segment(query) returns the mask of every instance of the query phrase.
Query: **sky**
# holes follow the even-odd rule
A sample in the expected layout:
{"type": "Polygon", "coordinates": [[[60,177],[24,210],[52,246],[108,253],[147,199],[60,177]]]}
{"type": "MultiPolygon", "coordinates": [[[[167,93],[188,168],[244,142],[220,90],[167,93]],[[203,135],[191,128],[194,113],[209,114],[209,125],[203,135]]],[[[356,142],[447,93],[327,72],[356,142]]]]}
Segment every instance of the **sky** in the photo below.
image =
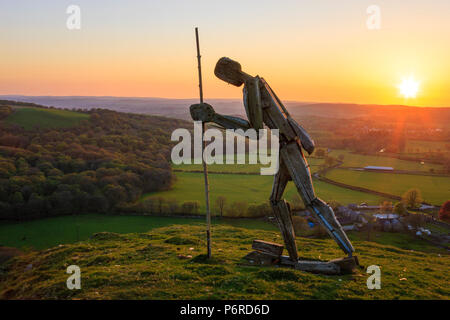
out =
{"type": "Polygon", "coordinates": [[[85,0],[55,1],[0,0],[0,94],[110,96],[182,98],[194,98],[198,96],[198,86],[194,28],[199,26],[205,99],[220,98],[242,98],[242,90],[217,79],[212,72],[219,57],[227,56],[240,62],[245,72],[264,77],[282,100],[376,104],[402,104],[433,107],[438,106],[450,107],[450,1],[356,0],[281,0],[277,1],[257,0],[224,1],[208,0],[85,0]],[[407,99],[399,94],[398,86],[402,79],[413,76],[420,84],[416,97],[407,99]],[[78,5],[81,11],[81,29],[69,30],[66,25],[69,15],[65,12],[70,5],[78,5]],[[369,29],[366,22],[372,15],[366,11],[371,4],[380,7],[380,29],[369,29]]]}

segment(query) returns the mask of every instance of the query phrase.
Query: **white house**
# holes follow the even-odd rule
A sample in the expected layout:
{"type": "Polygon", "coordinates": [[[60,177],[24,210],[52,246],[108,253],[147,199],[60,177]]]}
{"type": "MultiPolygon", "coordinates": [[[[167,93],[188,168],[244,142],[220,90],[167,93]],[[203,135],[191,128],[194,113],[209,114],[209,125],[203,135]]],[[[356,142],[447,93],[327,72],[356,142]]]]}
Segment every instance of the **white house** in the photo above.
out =
{"type": "Polygon", "coordinates": [[[369,170],[386,171],[393,171],[394,169],[393,167],[389,167],[375,166],[368,166],[364,167],[364,170],[369,170]]]}

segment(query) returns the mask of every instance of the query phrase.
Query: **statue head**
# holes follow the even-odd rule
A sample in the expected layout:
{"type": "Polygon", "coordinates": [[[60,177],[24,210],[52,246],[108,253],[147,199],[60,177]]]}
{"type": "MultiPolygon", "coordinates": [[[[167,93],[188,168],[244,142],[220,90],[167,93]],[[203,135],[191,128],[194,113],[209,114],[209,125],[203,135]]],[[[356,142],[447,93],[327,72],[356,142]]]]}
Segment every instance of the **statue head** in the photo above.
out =
{"type": "Polygon", "coordinates": [[[247,79],[252,77],[251,76],[242,71],[241,65],[238,62],[226,57],[223,57],[218,60],[214,72],[217,77],[222,80],[238,87],[242,85],[247,79]]]}

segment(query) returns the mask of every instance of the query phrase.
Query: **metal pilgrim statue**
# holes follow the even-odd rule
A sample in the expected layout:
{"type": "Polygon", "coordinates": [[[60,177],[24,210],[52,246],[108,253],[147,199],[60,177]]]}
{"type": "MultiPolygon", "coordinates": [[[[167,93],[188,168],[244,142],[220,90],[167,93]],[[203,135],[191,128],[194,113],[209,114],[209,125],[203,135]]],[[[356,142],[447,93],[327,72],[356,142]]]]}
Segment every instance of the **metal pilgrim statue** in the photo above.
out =
{"type": "Polygon", "coordinates": [[[221,80],[238,87],[244,84],[243,94],[245,109],[249,121],[231,116],[217,114],[211,105],[205,103],[195,104],[190,107],[191,115],[194,121],[212,122],[226,129],[247,129],[252,128],[256,130],[262,129],[264,124],[269,128],[279,130],[279,169],[274,179],[270,202],[290,258],[281,256],[280,246],[275,244],[262,241],[254,241],[253,248],[257,250],[250,256],[261,264],[269,264],[275,261],[290,265],[302,270],[326,273],[339,273],[345,271],[339,269],[351,269],[358,264],[357,258],[352,255],[354,249],[346,234],[337,220],[331,207],[315,195],[308,163],[303,155],[302,148],[310,154],[314,151],[315,146],[313,141],[306,131],[291,117],[285,107],[266,81],[258,76],[252,76],[242,71],[240,63],[224,57],[217,62],[214,73],[221,80]],[[347,254],[348,258],[340,259],[327,262],[301,261],[299,259],[290,209],[286,201],[282,199],[283,193],[287,184],[291,179],[295,185],[307,209],[327,231],[343,251],[347,254]]]}

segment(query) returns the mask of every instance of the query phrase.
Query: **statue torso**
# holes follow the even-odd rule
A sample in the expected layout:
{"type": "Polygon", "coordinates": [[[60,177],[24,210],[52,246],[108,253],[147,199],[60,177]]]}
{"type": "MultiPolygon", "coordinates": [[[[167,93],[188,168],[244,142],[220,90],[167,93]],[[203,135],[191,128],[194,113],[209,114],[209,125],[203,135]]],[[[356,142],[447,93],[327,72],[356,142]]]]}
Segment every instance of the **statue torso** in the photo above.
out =
{"type": "Polygon", "coordinates": [[[279,99],[264,79],[257,76],[255,79],[259,90],[256,90],[255,86],[249,85],[244,85],[244,104],[250,123],[252,123],[251,118],[255,116],[254,109],[262,109],[262,121],[271,129],[279,129],[279,136],[281,144],[296,140],[301,143],[306,150],[310,153],[312,153],[314,149],[314,142],[308,134],[295,120],[291,118],[288,112],[279,99]],[[255,96],[259,100],[259,104],[255,104],[255,96]]]}

